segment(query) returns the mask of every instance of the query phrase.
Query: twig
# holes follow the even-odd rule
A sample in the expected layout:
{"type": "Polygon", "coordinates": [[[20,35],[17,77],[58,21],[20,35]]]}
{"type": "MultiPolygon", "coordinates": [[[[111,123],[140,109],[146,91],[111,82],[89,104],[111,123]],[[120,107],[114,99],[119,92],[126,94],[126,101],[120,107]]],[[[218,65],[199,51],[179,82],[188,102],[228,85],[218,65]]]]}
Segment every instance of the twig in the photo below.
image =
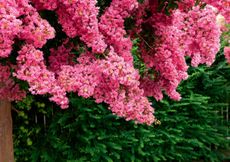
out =
{"type": "Polygon", "coordinates": [[[21,112],[15,108],[12,106],[11,105],[11,109],[16,112],[19,113],[21,112]]]}

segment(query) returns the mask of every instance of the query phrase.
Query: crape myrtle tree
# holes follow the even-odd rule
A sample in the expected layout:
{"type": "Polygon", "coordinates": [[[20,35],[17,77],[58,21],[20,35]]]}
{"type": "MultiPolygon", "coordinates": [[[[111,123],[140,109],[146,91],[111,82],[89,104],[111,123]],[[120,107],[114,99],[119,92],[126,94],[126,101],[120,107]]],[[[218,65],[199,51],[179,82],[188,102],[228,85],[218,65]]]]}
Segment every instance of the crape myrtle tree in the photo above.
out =
{"type": "MultiPolygon", "coordinates": [[[[0,113],[0,141],[6,141],[0,143],[0,161],[13,161],[13,150],[12,143],[10,105],[10,101],[18,101],[22,99],[28,94],[47,96],[51,102],[54,102],[63,109],[68,108],[69,102],[68,97],[69,93],[76,93],[84,98],[94,97],[96,103],[106,103],[113,113],[128,120],[133,120],[137,123],[150,125],[156,121],[153,108],[147,97],[153,96],[156,100],[162,100],[164,93],[174,100],[182,99],[176,89],[181,81],[188,78],[187,70],[189,65],[196,67],[200,64],[211,66],[220,48],[220,40],[221,32],[226,30],[225,23],[230,23],[230,0],[186,0],[182,1],[150,0],[139,1],[135,0],[114,0],[110,1],[80,0],[0,0],[0,98],[1,102],[0,113]],[[138,48],[136,54],[132,55],[133,42],[136,42],[138,48]],[[52,22],[53,18],[57,18],[57,23],[52,22]]],[[[224,48],[226,58],[230,63],[230,47],[224,48]]]]}

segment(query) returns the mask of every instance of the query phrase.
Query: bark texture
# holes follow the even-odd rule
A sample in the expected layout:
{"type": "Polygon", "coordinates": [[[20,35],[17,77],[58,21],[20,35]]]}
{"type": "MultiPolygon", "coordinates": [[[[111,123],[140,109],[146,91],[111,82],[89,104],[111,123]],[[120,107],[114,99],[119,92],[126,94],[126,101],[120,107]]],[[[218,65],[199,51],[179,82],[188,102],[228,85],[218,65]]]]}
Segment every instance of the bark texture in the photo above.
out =
{"type": "Polygon", "coordinates": [[[12,124],[11,107],[11,103],[7,101],[0,101],[0,162],[14,162],[13,145],[12,128],[12,124]]]}

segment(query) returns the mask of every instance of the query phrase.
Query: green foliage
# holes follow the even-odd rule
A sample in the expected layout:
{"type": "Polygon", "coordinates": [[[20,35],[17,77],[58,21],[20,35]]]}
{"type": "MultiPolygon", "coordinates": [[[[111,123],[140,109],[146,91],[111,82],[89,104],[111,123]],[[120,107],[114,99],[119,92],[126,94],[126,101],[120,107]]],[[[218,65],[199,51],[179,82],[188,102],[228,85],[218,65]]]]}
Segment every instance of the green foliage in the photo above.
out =
{"type": "Polygon", "coordinates": [[[44,123],[39,122],[39,124],[37,121],[43,118],[45,114],[51,114],[52,109],[47,109],[45,108],[45,104],[42,100],[31,95],[28,95],[23,101],[15,103],[13,109],[13,127],[14,125],[13,131],[15,158],[16,161],[30,161],[29,159],[33,145],[33,142],[37,140],[37,143],[41,135],[44,131],[44,123]]]}

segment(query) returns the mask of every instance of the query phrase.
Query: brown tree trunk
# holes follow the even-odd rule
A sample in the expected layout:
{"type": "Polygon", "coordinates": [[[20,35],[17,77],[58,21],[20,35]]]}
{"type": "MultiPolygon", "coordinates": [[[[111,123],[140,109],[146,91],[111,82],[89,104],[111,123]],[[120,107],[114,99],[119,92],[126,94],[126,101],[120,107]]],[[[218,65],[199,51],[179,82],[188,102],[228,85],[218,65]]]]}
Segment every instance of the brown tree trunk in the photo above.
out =
{"type": "Polygon", "coordinates": [[[14,162],[13,144],[12,131],[12,125],[11,108],[11,103],[7,101],[0,101],[0,162],[14,162]]]}

